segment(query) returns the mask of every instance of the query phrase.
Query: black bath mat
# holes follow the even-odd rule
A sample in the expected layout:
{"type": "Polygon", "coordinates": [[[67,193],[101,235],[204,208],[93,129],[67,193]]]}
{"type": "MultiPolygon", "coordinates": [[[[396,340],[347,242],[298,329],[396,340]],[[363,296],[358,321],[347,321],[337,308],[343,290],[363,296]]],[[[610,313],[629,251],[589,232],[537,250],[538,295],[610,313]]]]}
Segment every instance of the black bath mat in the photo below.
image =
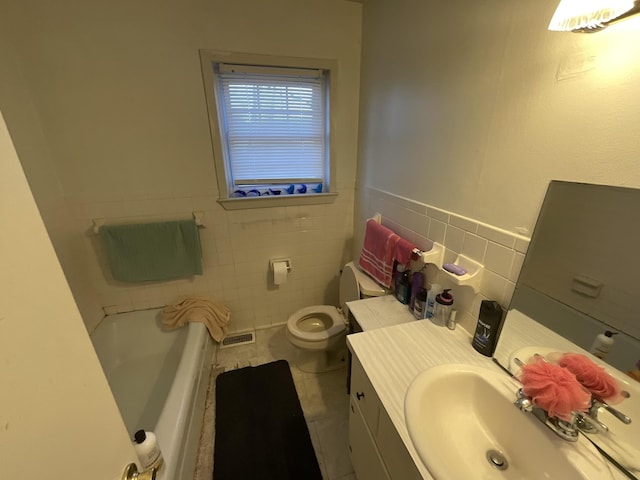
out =
{"type": "Polygon", "coordinates": [[[280,360],[256,367],[248,367],[220,374],[216,381],[216,401],[214,463],[213,480],[323,480],[287,361],[280,360]]]}

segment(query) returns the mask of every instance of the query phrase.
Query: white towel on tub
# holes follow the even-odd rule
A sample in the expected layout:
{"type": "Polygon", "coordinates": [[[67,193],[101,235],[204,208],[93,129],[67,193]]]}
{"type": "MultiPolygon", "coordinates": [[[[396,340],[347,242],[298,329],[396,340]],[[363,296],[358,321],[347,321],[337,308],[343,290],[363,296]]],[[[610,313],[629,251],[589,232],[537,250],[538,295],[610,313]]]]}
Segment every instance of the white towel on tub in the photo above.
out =
{"type": "Polygon", "coordinates": [[[163,327],[169,330],[178,328],[183,326],[188,322],[201,322],[205,324],[212,338],[219,342],[225,337],[231,313],[229,308],[221,304],[212,301],[203,297],[189,296],[175,304],[166,306],[163,310],[161,320],[163,327]]]}

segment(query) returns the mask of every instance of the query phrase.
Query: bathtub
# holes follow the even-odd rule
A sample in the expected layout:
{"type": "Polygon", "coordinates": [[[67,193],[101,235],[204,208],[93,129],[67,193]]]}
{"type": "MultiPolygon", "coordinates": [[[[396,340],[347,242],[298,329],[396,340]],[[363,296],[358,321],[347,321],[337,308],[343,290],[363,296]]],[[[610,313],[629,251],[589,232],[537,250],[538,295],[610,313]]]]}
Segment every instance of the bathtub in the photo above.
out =
{"type": "Polygon", "coordinates": [[[164,480],[192,480],[194,472],[212,357],[213,344],[204,324],[194,323],[170,332],[163,332],[160,327],[158,308],[108,316],[103,319],[91,336],[93,344],[131,438],[139,428],[155,432],[166,463],[157,478],[164,480]]]}

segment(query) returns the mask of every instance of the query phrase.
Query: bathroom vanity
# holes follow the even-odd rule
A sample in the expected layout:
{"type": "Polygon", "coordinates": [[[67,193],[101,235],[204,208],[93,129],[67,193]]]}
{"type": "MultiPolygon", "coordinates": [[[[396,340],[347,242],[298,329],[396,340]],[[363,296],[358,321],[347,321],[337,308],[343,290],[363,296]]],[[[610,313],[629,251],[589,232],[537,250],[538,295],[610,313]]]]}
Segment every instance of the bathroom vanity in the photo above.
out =
{"type": "MultiPolygon", "coordinates": [[[[349,442],[354,470],[359,480],[399,480],[430,479],[435,478],[421,459],[410,435],[405,414],[405,397],[414,380],[424,371],[441,365],[456,364],[482,368],[503,376],[506,381],[512,381],[491,359],[476,352],[471,345],[471,335],[461,328],[452,331],[435,325],[427,320],[416,321],[405,306],[394,300],[382,297],[353,302],[349,305],[351,313],[365,331],[347,336],[348,347],[352,353],[349,432],[349,442]],[[391,326],[384,326],[384,318],[390,319],[391,326]]],[[[534,322],[536,331],[528,331],[530,325],[515,321],[507,322],[501,340],[502,351],[515,351],[526,346],[543,344],[566,351],[580,351],[577,347],[558,335],[534,322]]],[[[606,462],[598,452],[580,437],[580,457],[591,456],[581,478],[592,478],[596,480],[627,478],[606,462]],[[598,476],[588,475],[589,469],[595,466],[598,476]]],[[[468,451],[459,462],[473,462],[472,458],[477,452],[468,451]]],[[[558,443],[558,449],[569,452],[575,447],[558,443]]],[[[502,358],[503,365],[508,365],[510,359],[502,358]]],[[[516,315],[520,312],[511,311],[510,316],[516,315]]],[[[440,475],[437,480],[448,478],[440,475]]],[[[514,384],[514,399],[517,388],[514,384]]],[[[504,408],[516,409],[513,405],[504,408]]],[[[428,424],[419,428],[429,428],[428,424]]]]}

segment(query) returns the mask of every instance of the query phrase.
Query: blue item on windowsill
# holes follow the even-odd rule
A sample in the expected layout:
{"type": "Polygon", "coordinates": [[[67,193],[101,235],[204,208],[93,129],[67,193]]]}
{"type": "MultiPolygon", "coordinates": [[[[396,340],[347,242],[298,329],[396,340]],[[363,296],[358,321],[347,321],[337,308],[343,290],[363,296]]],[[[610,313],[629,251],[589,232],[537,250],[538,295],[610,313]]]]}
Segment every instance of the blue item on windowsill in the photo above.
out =
{"type": "Polygon", "coordinates": [[[303,194],[307,192],[307,186],[303,184],[297,190],[298,193],[303,194]]]}

